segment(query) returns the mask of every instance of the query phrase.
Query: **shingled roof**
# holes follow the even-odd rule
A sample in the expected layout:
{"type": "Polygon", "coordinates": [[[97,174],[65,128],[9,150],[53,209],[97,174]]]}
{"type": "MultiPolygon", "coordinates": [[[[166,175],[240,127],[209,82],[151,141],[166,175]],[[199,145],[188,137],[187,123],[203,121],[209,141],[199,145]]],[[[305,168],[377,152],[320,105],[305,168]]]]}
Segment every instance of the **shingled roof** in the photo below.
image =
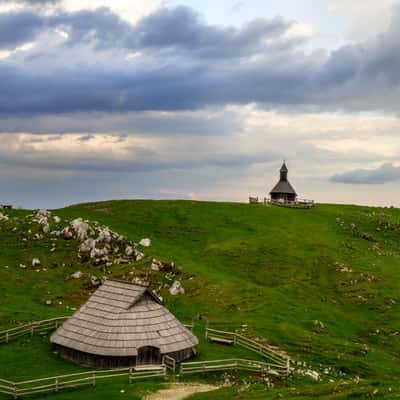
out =
{"type": "Polygon", "coordinates": [[[280,180],[271,191],[270,194],[276,193],[291,194],[297,195],[297,194],[291,184],[286,180],[280,180]]]}
{"type": "Polygon", "coordinates": [[[194,347],[198,342],[197,338],[186,328],[162,305],[160,301],[148,288],[131,283],[112,280],[106,280],[80,309],[60,327],[53,333],[50,339],[52,343],[86,353],[104,356],[137,356],[139,347],[152,346],[160,349],[161,354],[175,352],[194,347]]]}

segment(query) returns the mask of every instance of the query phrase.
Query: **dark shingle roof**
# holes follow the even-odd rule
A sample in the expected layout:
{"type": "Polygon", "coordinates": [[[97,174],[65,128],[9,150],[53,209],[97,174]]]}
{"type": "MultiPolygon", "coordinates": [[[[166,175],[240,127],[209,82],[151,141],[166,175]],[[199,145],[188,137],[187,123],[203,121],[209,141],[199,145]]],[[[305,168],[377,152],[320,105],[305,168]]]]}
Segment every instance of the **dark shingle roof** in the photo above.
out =
{"type": "Polygon", "coordinates": [[[288,181],[280,180],[271,191],[270,194],[282,193],[285,194],[292,194],[297,195],[294,189],[290,183],[288,181]]]}

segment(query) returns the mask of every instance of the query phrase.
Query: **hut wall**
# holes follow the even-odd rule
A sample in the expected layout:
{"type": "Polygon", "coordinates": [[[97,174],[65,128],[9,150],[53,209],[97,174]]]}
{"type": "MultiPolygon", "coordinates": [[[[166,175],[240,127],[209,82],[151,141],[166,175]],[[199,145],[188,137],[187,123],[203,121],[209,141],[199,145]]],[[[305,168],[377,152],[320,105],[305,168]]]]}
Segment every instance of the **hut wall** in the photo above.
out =
{"type": "Polygon", "coordinates": [[[296,196],[295,194],[277,193],[272,193],[271,195],[271,199],[274,200],[295,201],[296,200],[296,196]]]}
{"type": "Polygon", "coordinates": [[[67,348],[62,346],[56,345],[55,348],[58,354],[63,358],[69,361],[82,365],[91,367],[108,369],[119,368],[132,367],[136,366],[137,361],[136,356],[124,357],[103,356],[86,353],[67,348]]]}
{"type": "Polygon", "coordinates": [[[178,362],[181,362],[194,356],[195,355],[195,351],[194,348],[190,348],[179,351],[165,354],[175,359],[177,363],[178,362]]]}
{"type": "MultiPolygon", "coordinates": [[[[55,349],[61,357],[69,361],[82,365],[91,367],[107,369],[131,367],[135,367],[136,365],[157,364],[161,364],[162,360],[162,355],[157,348],[150,347],[141,349],[145,350],[139,353],[139,357],[134,356],[126,357],[101,356],[78,351],[64,347],[59,345],[55,345],[55,349]],[[154,348],[158,351],[153,351],[154,348]]],[[[179,351],[166,354],[173,358],[178,362],[181,362],[192,357],[196,353],[193,347],[179,351]]]]}

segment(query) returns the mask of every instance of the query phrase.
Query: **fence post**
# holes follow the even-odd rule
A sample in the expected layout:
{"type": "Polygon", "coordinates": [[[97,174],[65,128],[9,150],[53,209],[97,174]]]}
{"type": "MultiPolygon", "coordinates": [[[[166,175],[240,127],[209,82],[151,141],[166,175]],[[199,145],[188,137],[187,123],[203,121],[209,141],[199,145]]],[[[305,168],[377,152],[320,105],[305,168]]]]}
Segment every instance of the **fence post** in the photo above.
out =
{"type": "Polygon", "coordinates": [[[31,328],[31,336],[35,335],[34,334],[34,326],[32,323],[31,328]]]}
{"type": "Polygon", "coordinates": [[[56,378],[55,383],[55,391],[58,392],[58,378],[56,378]]]}
{"type": "Polygon", "coordinates": [[[95,386],[96,386],[96,372],[93,372],[92,379],[92,385],[95,386]]]}
{"type": "Polygon", "coordinates": [[[206,327],[205,334],[205,339],[207,342],[208,338],[208,327],[206,327]]]}
{"type": "Polygon", "coordinates": [[[14,384],[14,388],[13,393],[14,391],[13,398],[16,399],[17,399],[17,388],[16,384],[14,384]]]}
{"type": "Polygon", "coordinates": [[[6,332],[6,343],[10,342],[9,341],[9,334],[10,333],[6,332]]]}
{"type": "Polygon", "coordinates": [[[286,375],[289,376],[290,374],[290,360],[289,356],[286,360],[286,375]]]}
{"type": "Polygon", "coordinates": [[[129,384],[133,383],[132,382],[132,368],[129,368],[129,384]]]}

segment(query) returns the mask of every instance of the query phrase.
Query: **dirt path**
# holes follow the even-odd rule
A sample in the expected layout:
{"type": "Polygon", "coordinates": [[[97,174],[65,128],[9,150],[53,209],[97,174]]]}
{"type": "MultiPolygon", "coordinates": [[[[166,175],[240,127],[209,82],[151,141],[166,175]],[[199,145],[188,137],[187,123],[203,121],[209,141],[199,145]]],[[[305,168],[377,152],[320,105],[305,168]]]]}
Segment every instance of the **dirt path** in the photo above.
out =
{"type": "Polygon", "coordinates": [[[144,400],[182,400],[191,395],[197,393],[202,393],[212,391],[219,389],[219,387],[210,385],[202,384],[172,384],[168,389],[164,389],[152,394],[145,397],[144,400]]]}

